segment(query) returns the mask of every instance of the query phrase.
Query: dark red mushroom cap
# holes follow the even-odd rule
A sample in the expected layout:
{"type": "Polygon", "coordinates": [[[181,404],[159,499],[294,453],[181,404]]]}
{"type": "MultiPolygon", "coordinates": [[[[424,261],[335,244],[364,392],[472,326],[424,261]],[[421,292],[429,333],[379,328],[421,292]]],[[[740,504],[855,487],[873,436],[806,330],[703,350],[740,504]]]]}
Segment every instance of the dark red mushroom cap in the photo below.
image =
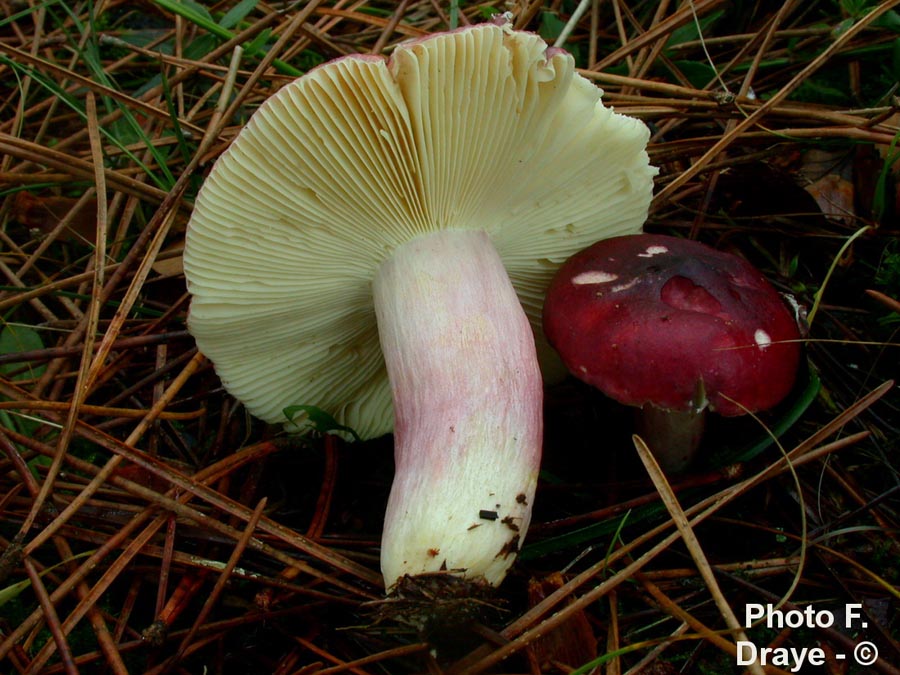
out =
{"type": "Polygon", "coordinates": [[[799,331],[795,317],[763,275],[744,259],[687,239],[647,234],[607,238],[573,256],[558,270],[545,299],[543,319],[546,336],[574,375],[622,403],[639,406],[649,403],[668,410],[688,410],[696,406],[697,391],[704,392],[710,408],[726,417],[769,408],[781,401],[792,389],[800,356],[799,331]]]}

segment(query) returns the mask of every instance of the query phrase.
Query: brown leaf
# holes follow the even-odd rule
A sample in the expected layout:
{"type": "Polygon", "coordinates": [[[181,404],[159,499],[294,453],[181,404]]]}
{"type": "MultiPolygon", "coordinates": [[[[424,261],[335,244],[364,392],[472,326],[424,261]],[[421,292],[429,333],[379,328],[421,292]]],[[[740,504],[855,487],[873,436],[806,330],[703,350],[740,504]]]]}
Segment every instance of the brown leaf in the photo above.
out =
{"type": "MultiPolygon", "coordinates": [[[[57,228],[61,221],[71,210],[78,200],[73,198],[60,196],[39,196],[23,191],[16,193],[11,212],[13,219],[17,220],[31,230],[36,230],[44,234],[49,234],[57,228]]],[[[93,242],[96,237],[97,200],[93,198],[75,214],[63,233],[61,238],[68,241],[93,242]]]]}
{"type": "MultiPolygon", "coordinates": [[[[542,668],[553,661],[575,667],[597,658],[597,640],[586,614],[582,611],[578,611],[567,620],[551,631],[537,640],[528,647],[532,657],[542,668]]],[[[564,579],[561,573],[555,572],[542,579],[530,579],[528,585],[528,596],[532,607],[564,585],[564,579]]]]}
{"type": "Polygon", "coordinates": [[[815,200],[822,213],[830,220],[840,222],[851,222],[855,215],[854,201],[855,197],[855,189],[853,181],[853,171],[852,156],[844,151],[837,152],[819,149],[811,149],[803,155],[802,165],[799,170],[800,177],[806,182],[805,189],[815,200]]]}
{"type": "Polygon", "coordinates": [[[854,202],[855,192],[853,183],[837,174],[828,174],[806,187],[807,191],[813,196],[822,212],[827,218],[837,221],[848,222],[852,220],[854,215],[854,202]]]}

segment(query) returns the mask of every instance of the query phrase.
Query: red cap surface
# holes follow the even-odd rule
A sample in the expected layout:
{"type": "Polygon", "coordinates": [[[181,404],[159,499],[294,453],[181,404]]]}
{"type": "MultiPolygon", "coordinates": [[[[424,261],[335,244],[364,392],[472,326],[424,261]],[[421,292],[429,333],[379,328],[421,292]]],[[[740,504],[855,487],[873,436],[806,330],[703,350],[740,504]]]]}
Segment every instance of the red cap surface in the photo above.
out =
{"type": "Polygon", "coordinates": [[[772,407],[784,398],[793,386],[800,355],[799,332],[794,316],[764,276],[744,259],[693,241],[668,236],[644,234],[617,237],[601,241],[573,256],[560,268],[549,289],[544,304],[544,330],[549,340],[574,375],[624,404],[642,406],[648,402],[669,410],[686,410],[696,406],[695,397],[701,385],[711,409],[727,417],[772,407]]]}

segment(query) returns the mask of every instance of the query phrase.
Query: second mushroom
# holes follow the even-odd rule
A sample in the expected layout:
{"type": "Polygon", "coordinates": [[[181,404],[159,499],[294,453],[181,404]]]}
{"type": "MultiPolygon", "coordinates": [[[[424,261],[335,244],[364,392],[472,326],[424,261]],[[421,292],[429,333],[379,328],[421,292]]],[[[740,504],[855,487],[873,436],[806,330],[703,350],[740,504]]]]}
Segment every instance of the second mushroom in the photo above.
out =
{"type": "Polygon", "coordinates": [[[544,309],[544,330],[574,376],[594,386],[621,403],[637,407],[640,432],[662,467],[671,473],[684,470],[693,459],[703,433],[707,409],[728,417],[768,409],[780,402],[793,387],[800,355],[800,336],[796,318],[766,278],[744,259],[697,242],[665,235],[646,234],[609,238],[575,254],[560,268],[548,291],[544,309]]]}
{"type": "Polygon", "coordinates": [[[224,385],[257,416],[271,423],[285,422],[285,407],[314,404],[368,439],[394,430],[396,471],[385,518],[380,564],[388,590],[403,576],[442,571],[494,586],[504,578],[529,524],[542,443],[542,385],[534,339],[543,293],[554,270],[568,255],[599,238],[638,231],[646,217],[655,171],[648,163],[646,126],[602,106],[599,89],[575,73],[573,57],[532,35],[494,24],[484,24],[399,45],[389,59],[367,55],[346,57],[323,65],[288,85],[263,104],[214,167],[198,197],[188,231],[184,262],[192,301],[189,326],[201,350],[212,359],[224,385]]]}

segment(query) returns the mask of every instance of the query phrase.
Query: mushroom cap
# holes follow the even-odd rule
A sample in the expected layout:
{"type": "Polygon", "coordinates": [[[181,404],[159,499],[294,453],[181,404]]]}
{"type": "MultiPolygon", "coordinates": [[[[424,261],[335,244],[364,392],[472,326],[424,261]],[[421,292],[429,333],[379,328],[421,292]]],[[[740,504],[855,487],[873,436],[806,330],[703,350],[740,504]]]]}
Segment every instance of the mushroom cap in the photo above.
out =
{"type": "Polygon", "coordinates": [[[648,211],[654,173],[645,150],[649,134],[643,122],[616,114],[600,102],[601,90],[575,73],[573,57],[560,50],[549,50],[539,36],[485,23],[397,46],[390,59],[369,55],[344,57],[322,65],[282,88],[259,108],[213,168],[198,196],[187,233],[184,267],[192,302],[188,325],[201,351],[211,359],[225,387],[255,415],[269,422],[285,422],[284,407],[314,405],[367,438],[393,429],[391,393],[380,348],[370,285],[377,269],[397,246],[415,237],[443,229],[484,229],[500,254],[533,326],[539,329],[542,298],[553,272],[571,253],[602,237],[639,231],[648,211]]]}
{"type": "Polygon", "coordinates": [[[621,403],[637,406],[652,404],[668,410],[686,411],[698,406],[697,393],[704,394],[710,408],[722,415],[733,416],[773,407],[788,394],[794,383],[800,354],[799,331],[794,316],[764,276],[744,259],[689,240],[668,236],[644,234],[606,239],[574,255],[559,270],[548,291],[544,309],[544,328],[549,340],[573,374],[621,403]]]}

